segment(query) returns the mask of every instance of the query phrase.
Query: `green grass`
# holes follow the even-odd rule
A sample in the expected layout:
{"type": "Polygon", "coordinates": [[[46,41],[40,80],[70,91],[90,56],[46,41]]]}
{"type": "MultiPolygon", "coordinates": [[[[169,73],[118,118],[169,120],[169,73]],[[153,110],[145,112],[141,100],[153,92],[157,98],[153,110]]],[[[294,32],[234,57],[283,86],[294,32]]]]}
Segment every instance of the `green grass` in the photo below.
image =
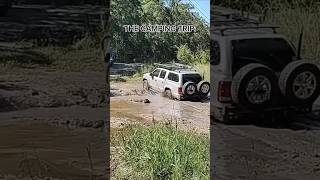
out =
{"type": "Polygon", "coordinates": [[[319,62],[320,58],[320,20],[319,22],[320,14],[320,7],[309,8],[307,9],[298,7],[294,8],[290,8],[285,6],[282,6],[281,10],[275,11],[269,10],[266,17],[266,22],[270,24],[275,24],[281,26],[280,32],[287,36],[292,43],[297,47],[297,44],[302,25],[304,28],[304,33],[302,53],[303,57],[310,59],[314,61],[319,62]]]}
{"type": "Polygon", "coordinates": [[[81,71],[86,70],[101,71],[105,71],[105,66],[103,61],[101,57],[101,50],[97,48],[92,48],[80,49],[69,47],[70,48],[45,47],[43,48],[38,48],[34,50],[40,52],[41,52],[47,56],[50,61],[51,61],[53,66],[57,67],[59,69],[67,71],[81,71]]]}
{"type": "Polygon", "coordinates": [[[174,127],[166,125],[156,125],[152,127],[132,126],[118,131],[116,136],[113,132],[112,135],[117,138],[112,140],[111,144],[116,145],[121,144],[122,147],[123,159],[126,163],[126,168],[118,169],[114,174],[115,179],[157,179],[161,180],[170,179],[174,180],[187,179],[200,179],[202,180],[209,179],[209,138],[202,135],[198,135],[191,132],[186,132],[178,130],[174,127]]]}
{"type": "Polygon", "coordinates": [[[201,75],[202,77],[204,74],[204,80],[209,81],[210,81],[210,64],[208,63],[198,63],[194,65],[193,65],[196,69],[201,75]]]}
{"type": "Polygon", "coordinates": [[[14,67],[21,68],[33,66],[49,66],[60,70],[67,71],[105,71],[105,64],[102,59],[102,53],[98,43],[99,42],[97,37],[85,37],[79,41],[74,44],[63,47],[54,46],[50,45],[46,46],[39,46],[33,47],[28,44],[22,45],[14,49],[10,48],[11,46],[5,47],[7,46],[0,47],[0,68],[3,69],[13,68],[14,67]]]}

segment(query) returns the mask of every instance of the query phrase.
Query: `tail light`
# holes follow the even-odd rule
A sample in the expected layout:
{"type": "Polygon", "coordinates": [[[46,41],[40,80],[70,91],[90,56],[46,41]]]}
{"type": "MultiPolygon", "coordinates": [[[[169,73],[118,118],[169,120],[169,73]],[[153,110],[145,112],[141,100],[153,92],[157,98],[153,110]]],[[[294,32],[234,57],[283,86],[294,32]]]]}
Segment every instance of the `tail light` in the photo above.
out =
{"type": "Polygon", "coordinates": [[[180,94],[184,93],[182,91],[182,87],[179,87],[178,89],[178,93],[180,94]]]}
{"type": "Polygon", "coordinates": [[[219,82],[218,93],[218,101],[221,102],[226,103],[230,103],[232,101],[231,92],[231,81],[221,81],[219,82]]]}

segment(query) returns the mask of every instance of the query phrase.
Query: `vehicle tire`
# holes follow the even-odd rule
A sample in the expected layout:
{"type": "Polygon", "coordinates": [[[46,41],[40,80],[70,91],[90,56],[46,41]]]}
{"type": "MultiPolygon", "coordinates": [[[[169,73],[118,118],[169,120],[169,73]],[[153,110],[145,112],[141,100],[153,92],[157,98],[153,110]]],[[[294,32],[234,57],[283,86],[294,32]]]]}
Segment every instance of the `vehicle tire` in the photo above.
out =
{"type": "Polygon", "coordinates": [[[150,87],[147,80],[143,80],[143,89],[147,91],[151,90],[150,89],[150,87]]]}
{"type": "Polygon", "coordinates": [[[254,63],[245,66],[239,69],[239,70],[235,75],[232,81],[231,88],[231,95],[234,102],[243,106],[243,108],[254,110],[262,110],[265,108],[272,106],[273,102],[274,94],[275,96],[278,90],[277,83],[277,77],[273,71],[265,65],[254,63]]]}
{"type": "Polygon", "coordinates": [[[185,96],[190,97],[194,95],[195,95],[196,91],[196,84],[193,82],[187,82],[184,84],[182,89],[185,96]]]}
{"type": "Polygon", "coordinates": [[[293,105],[304,106],[309,106],[313,104],[315,100],[319,97],[320,93],[320,72],[319,68],[315,65],[311,63],[299,60],[300,61],[295,61],[288,64],[283,70],[280,75],[279,80],[279,85],[281,93],[284,95],[288,102],[292,103],[293,105]]]}
{"type": "Polygon", "coordinates": [[[170,89],[166,89],[165,92],[165,96],[169,98],[169,99],[173,99],[172,93],[170,89]]]}
{"type": "Polygon", "coordinates": [[[209,94],[210,90],[210,83],[206,81],[203,81],[199,82],[197,86],[197,90],[200,94],[200,95],[205,97],[206,96],[209,94]]]}

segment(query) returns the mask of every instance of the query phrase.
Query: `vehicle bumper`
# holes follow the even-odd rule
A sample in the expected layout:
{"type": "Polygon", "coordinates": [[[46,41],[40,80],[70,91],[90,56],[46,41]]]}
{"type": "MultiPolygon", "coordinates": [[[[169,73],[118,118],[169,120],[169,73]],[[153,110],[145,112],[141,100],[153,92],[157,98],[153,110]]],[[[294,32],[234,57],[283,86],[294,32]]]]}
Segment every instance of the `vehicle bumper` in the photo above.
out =
{"type": "Polygon", "coordinates": [[[285,116],[288,116],[299,113],[306,113],[312,111],[312,106],[301,107],[293,106],[281,106],[269,108],[264,109],[260,111],[254,111],[242,108],[238,106],[230,105],[231,106],[219,107],[212,107],[212,110],[211,117],[217,120],[223,121],[224,119],[233,120],[244,118],[254,118],[259,117],[261,118],[270,117],[281,114],[285,116]]]}
{"type": "Polygon", "coordinates": [[[178,94],[180,95],[177,95],[177,99],[182,100],[196,100],[203,99],[209,96],[205,96],[198,94],[191,96],[186,96],[182,94],[178,94]]]}

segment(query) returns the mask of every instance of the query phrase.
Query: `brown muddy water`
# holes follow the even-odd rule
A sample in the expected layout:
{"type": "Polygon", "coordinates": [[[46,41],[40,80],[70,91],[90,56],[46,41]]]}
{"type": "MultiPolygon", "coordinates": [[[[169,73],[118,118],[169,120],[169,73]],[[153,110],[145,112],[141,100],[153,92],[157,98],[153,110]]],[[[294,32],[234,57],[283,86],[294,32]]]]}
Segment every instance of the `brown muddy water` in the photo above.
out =
{"type": "MultiPolygon", "coordinates": [[[[111,127],[118,127],[119,123],[122,124],[132,124],[136,123],[151,124],[155,121],[157,122],[161,122],[177,124],[180,128],[188,130],[194,130],[201,133],[209,133],[209,127],[210,123],[209,114],[210,110],[209,106],[209,102],[201,102],[181,101],[171,100],[158,94],[153,94],[147,93],[135,95],[128,93],[129,95],[111,97],[111,103],[110,107],[111,117],[111,127]],[[151,103],[146,103],[142,102],[147,98],[151,103]]],[[[123,89],[120,83],[113,85],[119,87],[119,89],[123,89]]]]}
{"type": "Polygon", "coordinates": [[[62,127],[56,127],[40,121],[14,121],[2,121],[0,128],[0,178],[12,175],[19,177],[51,177],[65,179],[88,180],[93,176],[97,179],[106,179],[105,158],[100,158],[106,156],[106,144],[103,129],[70,129],[62,127]],[[89,151],[92,158],[89,158],[88,151],[89,151]],[[90,168],[91,163],[93,168],[90,168]]]}

